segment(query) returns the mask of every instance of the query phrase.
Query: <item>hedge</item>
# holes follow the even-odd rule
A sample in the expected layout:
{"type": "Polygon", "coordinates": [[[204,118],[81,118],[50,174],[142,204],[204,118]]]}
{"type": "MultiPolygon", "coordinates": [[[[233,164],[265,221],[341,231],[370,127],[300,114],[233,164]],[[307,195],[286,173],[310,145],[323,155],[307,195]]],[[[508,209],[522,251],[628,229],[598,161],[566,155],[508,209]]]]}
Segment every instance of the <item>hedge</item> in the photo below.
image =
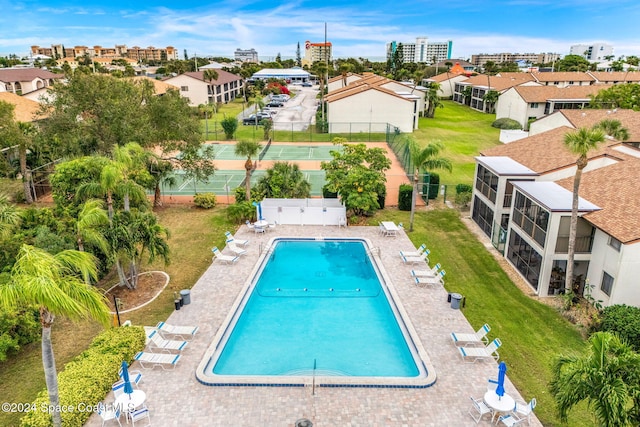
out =
{"type": "Polygon", "coordinates": [[[216,194],[208,192],[210,193],[197,193],[194,197],[194,204],[198,207],[205,209],[210,209],[216,206],[216,194]]]}
{"type": "Polygon", "coordinates": [[[401,184],[399,188],[398,205],[398,209],[402,211],[410,211],[411,209],[412,198],[413,186],[408,184],[401,184]]]}
{"type": "MultiPolygon", "coordinates": [[[[91,408],[96,407],[105,397],[119,377],[118,373],[123,360],[131,362],[135,354],[143,349],[145,345],[145,335],[143,327],[121,327],[106,330],[96,337],[88,348],[70,362],[66,364],[64,370],[58,374],[59,396],[59,404],[63,407],[72,409],[67,412],[61,412],[63,426],[83,426],[92,413],[91,408]]],[[[21,427],[47,427],[52,425],[50,413],[45,410],[49,404],[48,394],[46,389],[39,393],[31,407],[37,409],[24,415],[21,420],[21,427]]]]}
{"type": "Polygon", "coordinates": [[[602,318],[599,329],[601,331],[611,332],[616,334],[630,345],[636,352],[640,352],[640,308],[633,306],[628,306],[624,304],[605,307],[602,313],[602,318]]]}

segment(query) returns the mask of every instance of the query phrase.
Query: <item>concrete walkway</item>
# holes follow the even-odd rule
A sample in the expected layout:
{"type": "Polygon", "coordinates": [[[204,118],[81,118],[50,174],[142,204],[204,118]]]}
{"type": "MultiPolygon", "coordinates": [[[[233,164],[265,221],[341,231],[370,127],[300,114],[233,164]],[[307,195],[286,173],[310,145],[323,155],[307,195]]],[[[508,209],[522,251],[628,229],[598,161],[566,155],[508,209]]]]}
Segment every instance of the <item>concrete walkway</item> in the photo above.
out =
{"type": "MultiPolygon", "coordinates": [[[[294,426],[296,420],[307,417],[315,427],[334,426],[476,426],[469,415],[470,397],[481,398],[486,390],[487,378],[497,378],[497,362],[464,363],[449,336],[450,332],[474,332],[460,310],[452,309],[447,301],[447,293],[442,287],[419,288],[412,284],[410,277],[411,266],[403,265],[398,254],[398,250],[413,250],[414,246],[403,231],[396,237],[380,237],[376,227],[365,227],[279,226],[271,233],[255,234],[243,226],[236,234],[237,238],[250,240],[247,254],[236,264],[230,266],[214,262],[191,289],[191,303],[172,313],[166,322],[178,325],[197,325],[201,328],[193,341],[189,343],[174,371],[165,371],[159,368],[142,370],[143,377],[140,388],[146,392],[153,426],[294,426]],[[369,238],[381,251],[381,259],[396,291],[436,370],[437,380],[434,386],[424,389],[378,388],[317,388],[314,396],[309,387],[281,387],[233,386],[211,387],[202,385],[195,379],[195,371],[217,330],[223,322],[258,258],[260,248],[274,235],[323,237],[340,236],[369,238]]],[[[517,400],[524,401],[507,377],[505,388],[517,400]]],[[[101,419],[94,413],[86,426],[101,426],[101,419]]],[[[431,265],[439,261],[446,270],[456,268],[445,260],[431,259],[431,265]]],[[[536,418],[532,417],[531,426],[542,426],[536,418]]],[[[491,426],[486,416],[479,425],[491,426]]],[[[113,402],[113,397],[110,392],[105,402],[113,402]]],[[[141,369],[136,361],[131,369],[141,369]]]]}

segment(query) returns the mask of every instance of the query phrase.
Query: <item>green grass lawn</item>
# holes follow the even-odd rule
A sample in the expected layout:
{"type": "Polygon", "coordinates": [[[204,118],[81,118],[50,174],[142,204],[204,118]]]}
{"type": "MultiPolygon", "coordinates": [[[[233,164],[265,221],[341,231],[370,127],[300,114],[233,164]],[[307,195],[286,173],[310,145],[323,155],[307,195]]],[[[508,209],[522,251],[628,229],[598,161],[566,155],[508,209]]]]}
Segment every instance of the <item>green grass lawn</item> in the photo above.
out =
{"type": "MultiPolygon", "coordinates": [[[[432,265],[440,261],[446,272],[445,282],[447,291],[461,293],[466,299],[466,306],[462,309],[465,316],[476,330],[486,322],[491,326],[490,336],[500,338],[503,344],[498,353],[508,366],[508,375],[526,400],[536,397],[538,404],[535,412],[545,426],[560,425],[548,387],[551,376],[552,359],[560,353],[568,354],[580,352],[585,343],[577,327],[571,324],[554,309],[527,296],[512,282],[493,257],[468,229],[461,220],[458,211],[450,209],[440,209],[415,214],[414,231],[408,235],[416,247],[425,242],[431,251],[429,257],[432,265]]],[[[378,213],[369,223],[376,226],[378,220],[392,220],[409,225],[409,213],[395,210],[386,210],[378,213]]],[[[580,405],[571,414],[569,426],[593,426],[593,421],[586,411],[586,405],[580,405]]]]}

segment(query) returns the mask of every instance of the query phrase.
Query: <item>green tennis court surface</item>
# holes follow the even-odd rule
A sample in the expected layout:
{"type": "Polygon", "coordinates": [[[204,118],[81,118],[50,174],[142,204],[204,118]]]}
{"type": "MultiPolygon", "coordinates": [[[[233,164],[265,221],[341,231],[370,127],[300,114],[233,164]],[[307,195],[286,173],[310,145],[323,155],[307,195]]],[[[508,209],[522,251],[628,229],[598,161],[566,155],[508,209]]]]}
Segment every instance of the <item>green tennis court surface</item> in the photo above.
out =
{"type": "MultiPolygon", "coordinates": [[[[331,144],[309,146],[287,145],[276,145],[272,144],[267,148],[264,144],[262,148],[261,160],[283,161],[304,160],[332,160],[330,153],[331,150],[342,151],[342,147],[331,144]]],[[[246,156],[239,156],[234,153],[235,145],[231,144],[213,144],[216,160],[245,160],[246,156]]]]}
{"type": "MultiPolygon", "coordinates": [[[[211,192],[219,196],[228,195],[233,195],[235,188],[241,185],[245,177],[245,171],[235,170],[217,170],[213,176],[209,178],[208,182],[196,182],[192,179],[187,179],[184,173],[180,171],[173,173],[177,183],[172,186],[162,186],[162,192],[165,195],[192,195],[199,193],[211,192]]],[[[322,196],[322,188],[325,183],[325,172],[321,170],[309,170],[302,171],[311,185],[311,196],[322,196]]],[[[267,173],[263,170],[257,170],[252,173],[251,182],[252,186],[263,176],[267,173]]]]}

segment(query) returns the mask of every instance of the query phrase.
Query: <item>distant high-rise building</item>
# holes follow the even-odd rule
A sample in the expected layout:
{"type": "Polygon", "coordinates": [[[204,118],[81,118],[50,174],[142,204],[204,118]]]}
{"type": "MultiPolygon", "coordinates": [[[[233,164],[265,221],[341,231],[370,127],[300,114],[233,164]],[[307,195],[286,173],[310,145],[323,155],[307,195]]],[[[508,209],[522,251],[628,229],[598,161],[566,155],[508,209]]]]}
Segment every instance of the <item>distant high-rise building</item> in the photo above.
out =
{"type": "Polygon", "coordinates": [[[253,48],[245,50],[237,48],[234,54],[234,58],[236,61],[247,62],[255,62],[255,63],[259,62],[258,55],[257,51],[253,48]]]}
{"type": "Polygon", "coordinates": [[[470,62],[475,66],[482,69],[486,63],[490,61],[496,64],[509,63],[523,61],[533,64],[549,64],[559,60],[561,55],[557,53],[526,53],[522,54],[518,53],[502,53],[488,54],[484,53],[482,54],[476,54],[471,56],[470,62]]]}
{"type": "Polygon", "coordinates": [[[332,46],[331,42],[313,43],[309,41],[305,41],[305,51],[304,56],[302,59],[302,65],[311,66],[315,62],[319,61],[332,62],[332,46]]]}
{"type": "Polygon", "coordinates": [[[386,45],[387,59],[391,58],[401,44],[402,48],[403,62],[408,63],[425,63],[431,65],[451,58],[452,45],[452,41],[442,42],[435,42],[429,43],[427,37],[417,37],[415,43],[400,43],[393,41],[386,45]]]}
{"type": "Polygon", "coordinates": [[[591,45],[581,44],[571,46],[570,51],[570,55],[578,55],[583,57],[589,61],[594,62],[602,62],[607,61],[607,57],[613,56],[613,46],[607,44],[601,43],[595,43],[591,45]]]}
{"type": "Polygon", "coordinates": [[[178,59],[178,52],[174,47],[170,46],[163,48],[156,48],[151,46],[146,48],[141,48],[137,46],[128,49],[126,45],[118,45],[106,48],[96,45],[92,47],[82,46],[75,46],[72,48],[66,48],[60,44],[56,44],[48,48],[37,46],[31,46],[31,51],[32,55],[46,55],[56,59],[73,58],[88,56],[91,58],[109,58],[113,59],[126,58],[138,61],[144,60],[153,61],[161,61],[178,59]]]}

